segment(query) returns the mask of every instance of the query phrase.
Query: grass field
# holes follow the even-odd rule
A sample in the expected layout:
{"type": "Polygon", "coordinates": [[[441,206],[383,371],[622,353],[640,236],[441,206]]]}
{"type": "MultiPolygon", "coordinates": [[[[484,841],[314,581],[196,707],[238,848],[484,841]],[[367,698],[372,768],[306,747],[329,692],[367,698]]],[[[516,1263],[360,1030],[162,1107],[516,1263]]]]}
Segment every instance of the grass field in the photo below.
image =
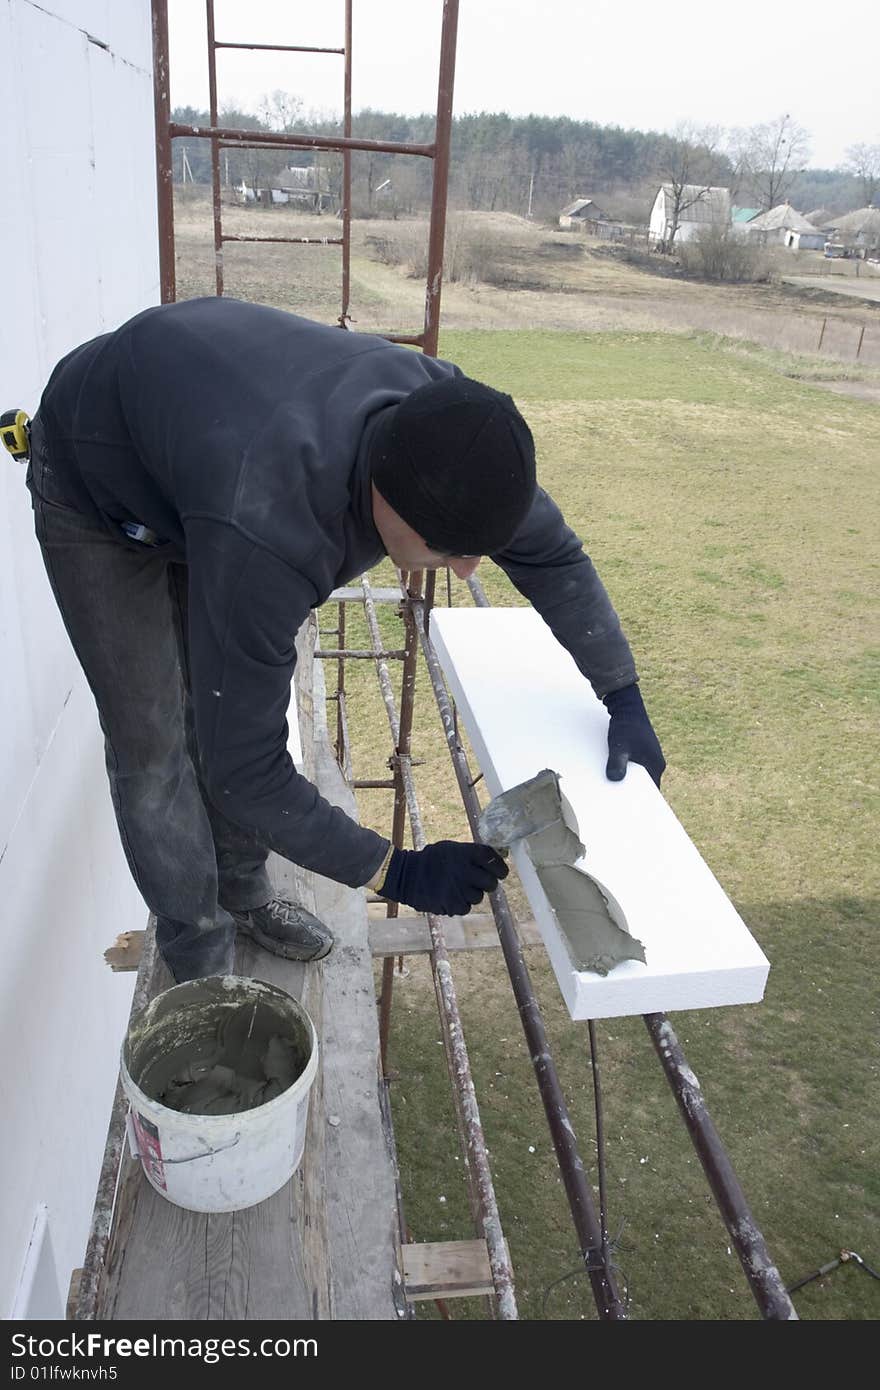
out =
{"type": "MultiPolygon", "coordinates": [[[[567,331],[710,331],[786,352],[807,353],[833,377],[880,369],[880,308],[819,291],[790,288],[781,283],[747,286],[699,283],[656,271],[661,258],[648,258],[655,271],[620,261],[606,244],[537,225],[510,214],[451,213],[447,237],[447,259],[455,259],[457,244],[477,240],[494,283],[477,280],[444,284],[442,316],[447,328],[475,329],[546,328],[567,331]],[[858,364],[854,359],[862,326],[865,330],[858,364]],[[815,352],[822,336],[822,356],[815,352]]],[[[333,322],[340,309],[340,249],[336,247],[231,243],[224,250],[226,292],[333,322]]],[[[352,224],[352,310],[354,326],[361,331],[417,331],[422,325],[425,279],[376,260],[375,243],[388,240],[398,244],[403,256],[422,261],[428,238],[425,221],[384,222],[376,220],[352,224]]],[[[209,205],[204,197],[179,201],[176,215],[179,297],[214,293],[214,257],[209,205]]],[[[285,236],[338,237],[340,224],[330,216],[317,218],[282,209],[273,211],[224,207],[223,226],[229,233],[285,236]]],[[[815,253],[775,252],[780,274],[814,269],[815,253]]]]}
{"type": "MultiPolygon", "coordinates": [[[[812,381],[837,376],[875,391],[877,374],[814,356],[795,358],[771,349],[792,342],[778,326],[794,304],[813,332],[826,313],[847,333],[861,311],[788,295],[666,282],[625,265],[598,263],[574,282],[531,291],[456,285],[445,288],[441,352],[472,374],[513,394],[536,434],[541,478],[587,545],[634,646],[647,703],[669,760],[664,793],[771,960],[767,997],[761,1005],[675,1015],[672,1019],[782,1275],[789,1283],[850,1247],[880,1267],[880,1088],[877,1015],[878,839],[878,495],[880,407],[818,390],[812,381]]],[[[741,1319],[757,1313],[640,1019],[600,1024],[612,1233],[623,1227],[617,1257],[637,1319],[741,1319]]],[[[457,955],[455,978],[523,1318],[595,1317],[501,953],[457,955]]],[[[412,956],[396,984],[391,1052],[393,1108],[408,1222],[417,1241],[471,1235],[430,972],[412,956]]],[[[229,291],[332,320],[339,264],[302,247],[293,272],[288,248],[235,248],[229,291]]],[[[586,1029],[570,1023],[540,949],[527,954],[584,1156],[593,1154],[586,1029]]],[[[427,835],[464,837],[466,828],[430,689],[421,676],[413,741],[427,835]]],[[[368,258],[360,240],[352,266],[359,329],[419,324],[423,286],[368,258]]],[[[387,776],[388,730],[372,671],[355,661],[348,672],[357,777],[387,776]]],[[[804,1318],[867,1319],[880,1315],[880,1285],[850,1264],[795,1296],[804,1318]]],[[[206,226],[187,213],[179,237],[181,293],[212,293],[206,226]]],[[[387,793],[363,793],[362,820],[386,831],[391,819],[387,793]]],[[[488,563],[480,572],[493,602],[520,601],[488,563]]],[[[452,1317],[484,1317],[480,1302],[452,1303],[452,1317]]],[[[367,641],[355,622],[350,645],[367,641]]]]}
{"type": "MultiPolygon", "coordinates": [[[[851,1247],[876,1265],[880,1248],[880,1208],[877,1019],[877,834],[878,594],[876,457],[880,443],[880,409],[862,402],[841,401],[778,374],[778,364],[700,336],[449,332],[441,352],[515,396],[536,432],[541,478],[587,543],[636,649],[644,692],[669,760],[664,793],[772,961],[766,1001],[760,1006],[677,1015],[673,1020],[776,1259],[789,1282],[851,1247]]],[[[629,1284],[634,1317],[735,1318],[754,1316],[754,1307],[640,1020],[600,1025],[614,1229],[625,1220],[619,1262],[629,1284]]],[[[524,1316],[569,1318],[594,1315],[583,1275],[550,1286],[577,1263],[569,1217],[502,960],[496,954],[456,958],[455,975],[524,1316]]],[[[418,1240],[467,1234],[467,1215],[429,971],[411,960],[396,993],[391,1063],[400,1076],[392,1094],[409,1221],[418,1240]]],[[[568,1023],[540,950],[528,952],[585,1154],[592,1134],[585,1028],[568,1023]]],[[[421,693],[415,752],[429,761],[420,778],[429,836],[462,835],[464,824],[427,682],[421,693]]],[[[880,1314],[880,1285],[851,1266],[797,1296],[805,1317],[866,1318],[880,1314]]],[[[360,671],[358,776],[376,775],[387,740],[370,672],[360,671]]],[[[521,601],[488,563],[483,579],[494,602],[521,601]]],[[[381,826],[387,803],[365,803],[365,817],[381,826]]]]}

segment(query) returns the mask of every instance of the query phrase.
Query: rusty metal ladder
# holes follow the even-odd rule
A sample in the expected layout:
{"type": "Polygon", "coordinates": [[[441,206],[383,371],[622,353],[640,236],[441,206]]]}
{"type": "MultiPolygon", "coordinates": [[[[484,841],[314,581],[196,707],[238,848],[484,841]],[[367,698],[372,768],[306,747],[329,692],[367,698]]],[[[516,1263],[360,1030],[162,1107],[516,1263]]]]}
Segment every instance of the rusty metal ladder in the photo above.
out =
{"type": "Polygon", "coordinates": [[[352,0],[344,0],[345,43],[341,48],[229,42],[216,38],[214,0],[206,0],[210,124],[207,128],[171,122],[167,0],[152,0],[161,302],[172,302],[176,296],[172,152],[173,138],[209,139],[211,149],[212,193],[216,294],[224,294],[224,246],[231,241],[342,247],[342,300],[338,323],[346,328],[350,317],[351,193],[351,153],[361,151],[421,156],[433,160],[433,174],[424,323],[421,330],[410,334],[386,334],[390,341],[420,347],[428,356],[437,354],[446,218],[458,12],[458,0],[443,0],[436,120],[434,140],[426,143],[355,139],[351,136],[352,0]],[[326,150],[343,154],[341,237],[329,238],[275,237],[230,234],[223,231],[220,165],[220,151],[223,147],[326,150]],[[338,137],[248,130],[219,126],[216,52],[231,49],[339,55],[344,59],[343,135],[338,137]]]}

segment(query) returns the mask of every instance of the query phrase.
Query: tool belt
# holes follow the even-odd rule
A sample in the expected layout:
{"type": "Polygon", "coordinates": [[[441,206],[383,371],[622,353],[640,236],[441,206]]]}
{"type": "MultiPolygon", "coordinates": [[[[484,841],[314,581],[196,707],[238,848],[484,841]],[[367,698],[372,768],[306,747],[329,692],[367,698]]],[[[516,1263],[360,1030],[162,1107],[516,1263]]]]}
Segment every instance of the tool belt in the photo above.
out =
{"type": "MultiPolygon", "coordinates": [[[[19,462],[28,462],[31,457],[31,428],[32,422],[26,411],[19,409],[14,409],[1,413],[0,418],[0,437],[4,446],[14,459],[19,462]]],[[[120,531],[131,540],[150,547],[156,547],[164,544],[163,540],[157,533],[140,522],[132,521],[118,522],[120,531]]]]}

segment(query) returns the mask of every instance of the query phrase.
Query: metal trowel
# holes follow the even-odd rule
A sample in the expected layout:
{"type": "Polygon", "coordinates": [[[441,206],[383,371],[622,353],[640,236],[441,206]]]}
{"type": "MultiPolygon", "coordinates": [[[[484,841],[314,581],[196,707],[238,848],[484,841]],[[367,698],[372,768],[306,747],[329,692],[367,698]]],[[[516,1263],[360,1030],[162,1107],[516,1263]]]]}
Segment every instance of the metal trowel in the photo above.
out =
{"type": "Polygon", "coordinates": [[[605,975],[623,960],[645,961],[644,945],[630,934],[623,911],[609,890],[577,863],[585,854],[573,809],[561,791],[559,774],[546,768],[536,776],[496,796],[482,812],[477,826],[480,839],[502,853],[522,842],[531,861],[576,969],[605,975]]]}
{"type": "Polygon", "coordinates": [[[545,769],[534,777],[498,795],[483,810],[478,823],[478,833],[483,842],[502,852],[521,840],[529,839],[530,847],[547,852],[551,857],[543,861],[571,864],[583,856],[585,849],[579,838],[577,821],[572,808],[560,789],[560,776],[552,769],[545,769]]]}

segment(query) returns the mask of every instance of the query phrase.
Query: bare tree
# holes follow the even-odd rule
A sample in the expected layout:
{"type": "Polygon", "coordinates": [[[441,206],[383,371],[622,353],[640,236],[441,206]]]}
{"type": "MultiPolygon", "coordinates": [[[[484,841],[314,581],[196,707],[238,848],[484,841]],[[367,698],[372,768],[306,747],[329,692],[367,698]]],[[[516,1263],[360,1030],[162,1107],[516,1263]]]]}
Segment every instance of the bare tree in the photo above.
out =
{"type": "Polygon", "coordinates": [[[738,173],[737,184],[743,181],[765,211],[784,201],[809,158],[809,134],[786,113],[774,120],[734,133],[731,156],[738,173]]]}
{"type": "Polygon", "coordinates": [[[258,106],[258,114],[267,129],[271,131],[288,134],[293,132],[302,109],[302,100],[291,93],[278,88],[270,93],[263,94],[258,106]]]}
{"type": "Polygon", "coordinates": [[[721,174],[725,158],[719,151],[721,129],[714,126],[697,126],[689,122],[679,122],[662,146],[657,168],[662,182],[670,190],[671,214],[667,219],[662,245],[663,250],[671,250],[685,212],[709,198],[711,189],[721,174]]]}
{"type": "MultiPolygon", "coordinates": [[[[249,184],[256,195],[259,188],[264,186],[269,176],[269,171],[277,165],[277,153],[262,146],[239,146],[227,152],[233,169],[233,183],[240,179],[243,184],[249,184]]],[[[263,131],[265,126],[261,117],[241,110],[233,105],[226,104],[220,108],[219,115],[221,125],[248,130],[263,131]]]]}
{"type": "Polygon", "coordinates": [[[880,187],[880,145],[873,145],[858,143],[847,148],[844,168],[858,179],[861,186],[864,206],[871,206],[880,187]]]}

